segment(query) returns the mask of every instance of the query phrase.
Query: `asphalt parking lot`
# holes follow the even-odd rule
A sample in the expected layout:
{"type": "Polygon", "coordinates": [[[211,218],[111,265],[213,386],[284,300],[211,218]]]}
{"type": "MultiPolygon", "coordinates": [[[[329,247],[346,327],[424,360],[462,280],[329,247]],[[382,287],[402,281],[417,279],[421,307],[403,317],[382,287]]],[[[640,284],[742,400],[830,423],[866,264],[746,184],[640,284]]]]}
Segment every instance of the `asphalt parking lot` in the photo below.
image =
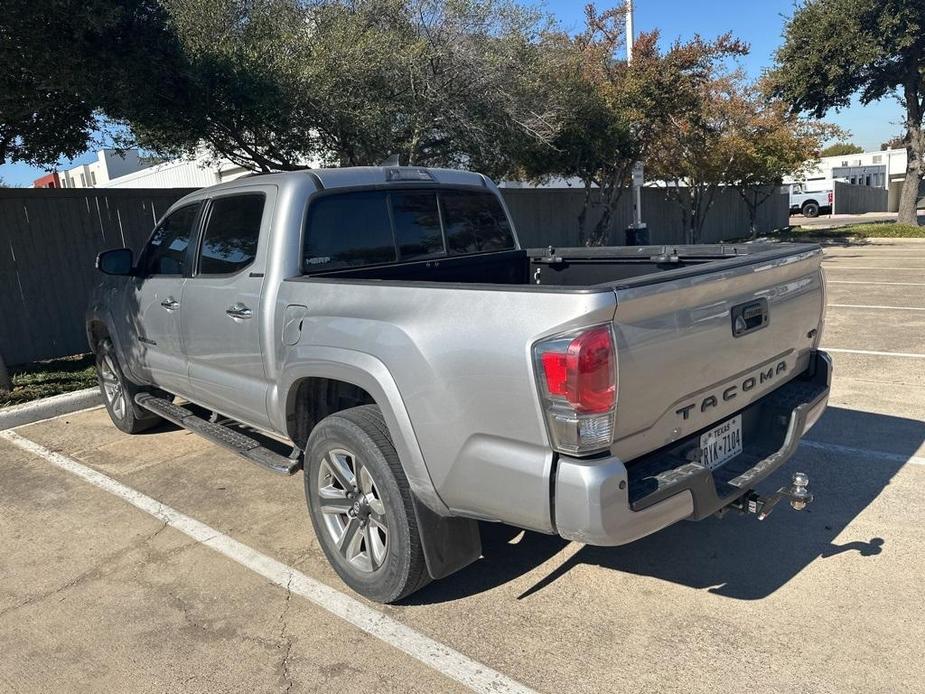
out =
{"type": "Polygon", "coordinates": [[[483,526],[484,558],[452,578],[432,584],[401,605],[385,607],[350,599],[314,540],[298,474],[293,480],[271,475],[182,430],[166,426],[134,438],[119,433],[99,408],[19,428],[0,440],[0,691],[262,692],[279,691],[452,691],[456,690],[578,692],[619,691],[674,692],[759,691],[832,692],[921,692],[925,686],[925,604],[925,275],[925,242],[884,240],[875,243],[826,249],[829,309],[824,344],[834,354],[836,372],[829,409],[794,459],[761,488],[777,488],[797,469],[808,473],[817,501],[801,514],[782,507],[764,522],[737,516],[678,525],[629,546],[604,550],[499,526],[483,526]]]}

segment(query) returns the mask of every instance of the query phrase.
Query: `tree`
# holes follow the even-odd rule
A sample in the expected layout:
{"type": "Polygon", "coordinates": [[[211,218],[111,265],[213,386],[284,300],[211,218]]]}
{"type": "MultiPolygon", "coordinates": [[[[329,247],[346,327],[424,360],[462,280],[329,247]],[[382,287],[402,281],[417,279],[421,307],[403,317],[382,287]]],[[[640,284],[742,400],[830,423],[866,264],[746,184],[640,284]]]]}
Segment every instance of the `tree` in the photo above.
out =
{"type": "Polygon", "coordinates": [[[517,83],[534,73],[535,37],[545,24],[542,16],[510,0],[129,0],[52,0],[48,3],[17,3],[16,12],[0,17],[2,36],[20,37],[2,57],[12,59],[16,69],[6,74],[0,141],[18,144],[3,156],[45,164],[81,151],[102,117],[125,129],[116,133],[118,146],[137,145],[162,155],[182,156],[203,150],[255,171],[300,169],[316,163],[374,164],[397,152],[405,163],[477,167],[497,175],[511,169],[510,145],[525,133],[535,114],[522,112],[516,95],[525,93],[517,83]],[[63,61],[58,46],[69,46],[63,61]]]}
{"type": "Polygon", "coordinates": [[[905,138],[901,135],[893,137],[880,145],[881,151],[892,149],[905,149],[906,145],[905,138]]]}
{"type": "Polygon", "coordinates": [[[155,90],[165,71],[160,57],[171,43],[164,33],[164,11],[156,0],[47,0],[40,3],[14,2],[4,3],[0,18],[0,131],[0,162],[16,160],[38,165],[52,164],[62,157],[72,158],[85,150],[93,133],[100,125],[100,109],[106,95],[135,94],[145,90],[155,90]]]}
{"type": "Polygon", "coordinates": [[[768,97],[764,84],[746,85],[733,101],[736,112],[729,133],[732,161],[728,171],[727,183],[738,192],[748,211],[751,238],[757,237],[757,215],[760,208],[778,190],[784,176],[799,176],[808,170],[817,162],[822,142],[841,131],[824,122],[797,117],[783,102],[768,97]]]}
{"type": "Polygon", "coordinates": [[[635,40],[631,64],[622,59],[625,11],[623,5],[601,12],[591,3],[586,8],[585,29],[574,36],[552,31],[542,40],[541,91],[546,104],[544,123],[551,131],[529,143],[529,151],[522,156],[524,174],[539,181],[552,177],[579,178],[584,188],[584,202],[578,221],[580,242],[590,245],[602,245],[608,238],[619,201],[626,188],[634,162],[648,157],[661,132],[675,127],[676,116],[696,102],[701,83],[712,73],[714,63],[746,51],[745,45],[726,34],[715,41],[706,41],[698,37],[687,43],[676,42],[664,54],[658,50],[658,32],[644,33],[635,40]],[[586,229],[590,210],[601,210],[593,229],[586,229]]]}
{"type": "Polygon", "coordinates": [[[663,130],[654,148],[651,159],[653,176],[666,182],[666,196],[678,206],[689,243],[699,243],[703,227],[717,191],[733,177],[737,141],[732,132],[743,107],[737,89],[741,76],[737,73],[716,75],[711,69],[711,76],[700,84],[696,102],[673,116],[673,127],[663,130]]]}
{"type": "Polygon", "coordinates": [[[820,157],[840,156],[855,154],[859,154],[864,152],[863,148],[852,143],[844,142],[839,142],[828,146],[821,150],[819,154],[820,157]]]}
{"type": "Polygon", "coordinates": [[[776,53],[777,66],[773,73],[776,94],[788,101],[796,110],[822,117],[830,110],[848,106],[853,96],[858,95],[863,105],[888,96],[894,96],[905,109],[907,168],[899,206],[898,223],[917,224],[916,206],[919,186],[925,167],[925,133],[922,129],[925,104],[925,4],[919,0],[806,0],[786,23],[783,44],[776,53]]]}

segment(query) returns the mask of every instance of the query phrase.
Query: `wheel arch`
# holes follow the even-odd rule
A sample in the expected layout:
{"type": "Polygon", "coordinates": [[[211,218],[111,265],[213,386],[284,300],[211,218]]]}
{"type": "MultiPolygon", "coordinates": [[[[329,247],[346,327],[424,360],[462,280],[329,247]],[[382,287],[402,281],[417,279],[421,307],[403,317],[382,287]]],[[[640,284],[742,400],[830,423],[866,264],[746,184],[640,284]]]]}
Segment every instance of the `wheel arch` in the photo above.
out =
{"type": "Polygon", "coordinates": [[[303,448],[313,426],[325,416],[360,404],[376,404],[381,410],[403,469],[416,498],[439,516],[450,516],[449,509],[438,494],[428,471],[408,413],[396,384],[386,366],[373,356],[351,350],[336,348],[316,348],[310,355],[304,352],[298,355],[298,360],[285,368],[278,382],[276,396],[278,404],[275,409],[284,416],[279,423],[292,441],[303,448]],[[318,402],[318,395],[324,395],[325,402],[318,402]]]}
{"type": "Polygon", "coordinates": [[[88,311],[85,326],[87,341],[91,351],[95,354],[100,341],[106,338],[110,339],[122,369],[134,382],[139,383],[143,382],[133,368],[133,362],[128,357],[127,347],[120,336],[120,332],[114,328],[114,322],[108,310],[104,308],[94,306],[88,311]]]}

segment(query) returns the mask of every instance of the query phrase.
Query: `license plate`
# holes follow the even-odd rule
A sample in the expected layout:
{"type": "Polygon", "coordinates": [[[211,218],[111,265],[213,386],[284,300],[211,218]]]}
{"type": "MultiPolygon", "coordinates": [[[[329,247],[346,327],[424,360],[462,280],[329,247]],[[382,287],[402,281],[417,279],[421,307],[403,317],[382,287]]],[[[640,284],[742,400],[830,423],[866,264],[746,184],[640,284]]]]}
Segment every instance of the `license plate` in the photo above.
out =
{"type": "Polygon", "coordinates": [[[741,414],[718,425],[711,430],[701,435],[700,444],[702,453],[701,464],[712,470],[722,465],[743,451],[743,445],[741,421],[741,414]]]}

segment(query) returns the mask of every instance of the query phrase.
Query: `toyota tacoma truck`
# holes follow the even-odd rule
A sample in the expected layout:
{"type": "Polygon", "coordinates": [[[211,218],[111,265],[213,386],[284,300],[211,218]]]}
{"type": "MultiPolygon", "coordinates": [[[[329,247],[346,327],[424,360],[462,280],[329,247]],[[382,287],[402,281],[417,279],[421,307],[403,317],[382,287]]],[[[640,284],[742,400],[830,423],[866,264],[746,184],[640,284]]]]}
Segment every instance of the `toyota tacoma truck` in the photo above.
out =
{"type": "Polygon", "coordinates": [[[91,300],[86,324],[106,405],[115,427],[133,435],[167,419],[271,471],[291,475],[302,469],[309,516],[321,546],[336,571],[351,588],[374,601],[392,602],[480,558],[479,521],[499,522],[592,545],[626,544],[682,520],[697,520],[735,508],[762,516],[782,497],[799,509],[811,499],[804,477],[766,497],[754,487],[789,459],[827,404],[832,363],[819,348],[826,302],[820,248],[813,245],[714,245],[522,249],[499,190],[478,173],[411,167],[359,167],[252,176],[187,194],[167,211],[136,258],[130,249],[107,250],[96,258],[103,277],[91,300]]]}

